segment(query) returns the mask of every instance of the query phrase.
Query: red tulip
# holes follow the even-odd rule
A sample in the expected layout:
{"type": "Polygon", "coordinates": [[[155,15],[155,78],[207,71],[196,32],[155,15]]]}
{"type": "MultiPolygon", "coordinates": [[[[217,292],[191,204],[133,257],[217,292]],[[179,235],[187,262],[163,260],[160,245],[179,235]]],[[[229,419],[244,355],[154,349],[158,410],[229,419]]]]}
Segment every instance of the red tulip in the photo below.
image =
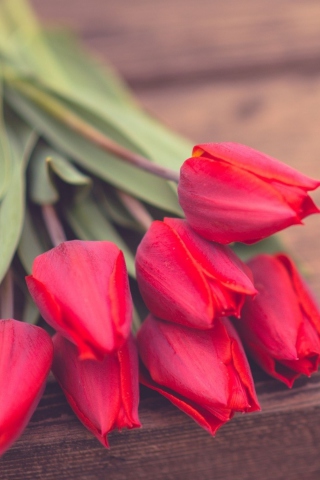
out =
{"type": "Polygon", "coordinates": [[[0,457],[22,433],[37,406],[45,387],[45,382],[51,366],[53,354],[53,346],[50,336],[41,328],[12,319],[0,320],[0,442],[0,457]]]}
{"type": "Polygon", "coordinates": [[[181,168],[178,190],[180,204],[191,227],[198,233],[209,240],[216,241],[224,244],[236,241],[247,243],[253,243],[289,226],[302,223],[302,219],[311,214],[320,212],[306,192],[319,186],[320,182],[309,178],[290,167],[264,154],[243,145],[232,143],[209,144],[194,146],[193,157],[185,161],[181,168]]]}
{"type": "Polygon", "coordinates": [[[54,359],[52,369],[54,374],[62,388],[70,405],[80,420],[98,439],[104,446],[108,447],[107,433],[114,429],[131,428],[141,427],[138,416],[139,393],[138,376],[138,358],[136,346],[131,334],[121,349],[105,356],[102,361],[92,360],[80,360],[75,346],[59,334],[53,336],[54,350],[54,359]]]}
{"type": "Polygon", "coordinates": [[[44,319],[55,329],[72,342],[77,345],[81,358],[89,358],[102,359],[104,355],[116,349],[120,348],[128,336],[132,318],[132,303],[123,253],[112,242],[84,241],[75,240],[66,242],[37,257],[34,262],[31,275],[26,278],[28,288],[44,319]]]}
{"type": "Polygon", "coordinates": [[[136,261],[137,279],[142,296],[149,310],[157,317],[189,326],[202,329],[211,328],[215,318],[227,315],[238,315],[247,295],[254,295],[256,291],[249,277],[250,273],[247,268],[228,247],[216,243],[208,242],[194,232],[184,220],[167,218],[163,222],[155,221],[144,237],[137,250],[136,261]]]}
{"type": "Polygon", "coordinates": [[[265,371],[291,387],[295,379],[302,374],[308,375],[317,370],[320,359],[320,314],[296,268],[290,259],[284,255],[271,256],[267,255],[259,255],[248,262],[254,276],[255,285],[259,293],[253,300],[248,299],[243,307],[240,320],[235,320],[234,324],[248,352],[265,371]]]}
{"type": "Polygon", "coordinates": [[[212,435],[237,412],[251,412],[259,409],[251,373],[240,341],[229,319],[217,319],[212,329],[206,331],[188,328],[183,326],[159,320],[150,315],[143,324],[137,336],[138,348],[143,365],[141,369],[140,378],[141,383],[159,392],[167,398],[175,405],[190,416],[212,435]]]}

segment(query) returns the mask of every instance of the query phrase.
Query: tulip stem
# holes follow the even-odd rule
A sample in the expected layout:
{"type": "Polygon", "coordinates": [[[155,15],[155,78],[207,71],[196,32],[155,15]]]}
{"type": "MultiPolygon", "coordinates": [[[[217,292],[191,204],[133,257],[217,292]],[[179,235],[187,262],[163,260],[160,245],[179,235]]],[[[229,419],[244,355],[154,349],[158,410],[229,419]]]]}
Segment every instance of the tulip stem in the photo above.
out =
{"type": "Polygon", "coordinates": [[[52,205],[47,204],[42,206],[42,212],[43,216],[50,238],[52,242],[53,246],[56,246],[65,241],[66,241],[66,236],[64,232],[63,228],[54,208],[52,205]]]}
{"type": "Polygon", "coordinates": [[[3,319],[14,318],[14,294],[13,281],[13,277],[11,269],[9,269],[6,274],[2,282],[0,289],[0,318],[3,319]]]}
{"type": "Polygon", "coordinates": [[[146,232],[151,225],[153,221],[152,217],[147,210],[140,201],[130,195],[129,195],[122,191],[118,191],[117,194],[120,199],[129,212],[133,217],[146,232]]]}
{"type": "Polygon", "coordinates": [[[148,172],[162,178],[178,183],[179,179],[179,173],[175,171],[153,163],[149,160],[141,155],[133,152],[122,146],[88,123],[52,95],[43,91],[24,80],[23,81],[16,78],[10,78],[10,83],[24,95],[26,96],[59,121],[74,131],[90,141],[103,150],[114,155],[120,159],[131,164],[140,169],[148,172]]]}
{"type": "Polygon", "coordinates": [[[131,330],[132,328],[132,333],[135,335],[138,331],[140,328],[142,324],[141,320],[137,311],[135,307],[133,307],[133,312],[132,325],[131,330]]]}

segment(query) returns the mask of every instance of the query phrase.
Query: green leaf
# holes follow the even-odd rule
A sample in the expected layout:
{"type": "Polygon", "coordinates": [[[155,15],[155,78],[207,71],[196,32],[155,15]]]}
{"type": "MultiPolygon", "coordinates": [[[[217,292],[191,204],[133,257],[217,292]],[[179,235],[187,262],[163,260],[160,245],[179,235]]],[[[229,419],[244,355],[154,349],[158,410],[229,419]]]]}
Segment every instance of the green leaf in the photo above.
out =
{"type": "Polygon", "coordinates": [[[92,183],[92,179],[88,176],[79,171],[73,164],[53,150],[48,148],[46,159],[48,165],[52,170],[58,176],[65,182],[71,185],[82,186],[90,187],[92,183]]]}
{"type": "Polygon", "coordinates": [[[285,249],[282,242],[278,235],[274,235],[261,241],[254,244],[248,245],[240,243],[236,243],[231,245],[232,249],[243,261],[247,261],[253,256],[265,253],[268,254],[273,254],[284,251],[285,249]]]}
{"type": "Polygon", "coordinates": [[[103,214],[99,207],[91,197],[87,197],[85,201],[76,203],[72,206],[66,208],[65,213],[67,219],[71,227],[79,238],[83,240],[106,240],[114,243],[121,249],[125,256],[128,273],[133,277],[135,276],[134,254],[133,254],[116,230],[103,214]]]}
{"type": "Polygon", "coordinates": [[[41,143],[34,152],[30,161],[29,181],[30,185],[30,197],[33,202],[40,205],[53,204],[59,200],[60,196],[55,180],[55,176],[59,177],[62,181],[70,185],[78,187],[77,196],[83,197],[88,191],[93,181],[88,176],[83,174],[72,164],[53,149],[41,143]]]}
{"type": "Polygon", "coordinates": [[[10,61],[19,71],[30,74],[34,77],[38,75],[47,76],[53,84],[65,85],[65,77],[63,68],[60,64],[59,59],[52,55],[50,47],[47,46],[42,30],[28,3],[24,0],[3,0],[1,6],[0,14],[4,20],[4,24],[6,31],[7,41],[2,42],[2,49],[4,53],[10,61]]]}
{"type": "Polygon", "coordinates": [[[176,192],[172,188],[169,182],[141,170],[120,160],[112,155],[101,150],[87,140],[60,123],[16,91],[6,87],[6,97],[14,109],[26,119],[39,132],[51,143],[57,148],[62,151],[89,172],[134,196],[155,206],[177,215],[183,215],[182,211],[178,203],[176,192]]]}
{"type": "Polygon", "coordinates": [[[82,99],[92,105],[104,104],[107,100],[111,100],[128,105],[136,106],[137,103],[118,75],[113,71],[111,67],[101,63],[98,59],[86,53],[83,47],[80,46],[76,38],[71,32],[61,29],[50,30],[43,31],[43,36],[54,57],[58,59],[66,79],[62,90],[59,85],[54,85],[47,76],[45,72],[41,76],[42,81],[58,92],[71,95],[71,97],[80,101],[82,99]],[[65,87],[67,82],[68,88],[65,87]]]}
{"type": "Polygon", "coordinates": [[[21,262],[24,268],[29,275],[32,269],[32,265],[35,258],[46,251],[47,247],[45,243],[40,236],[40,231],[34,225],[32,220],[32,216],[27,208],[25,212],[24,221],[21,235],[18,247],[18,255],[21,262]]]}
{"type": "MultiPolygon", "coordinates": [[[[21,142],[22,135],[19,139],[19,125],[17,124],[14,132],[9,129],[7,133],[7,141],[9,146],[9,150],[11,162],[11,166],[10,177],[7,190],[0,204],[0,243],[1,247],[0,266],[0,282],[7,271],[16,249],[22,229],[24,215],[25,179],[25,165],[26,161],[23,154],[28,150],[28,141],[23,146],[21,142]]],[[[32,132],[30,128],[29,140],[32,137],[32,132]]]]}
{"type": "Polygon", "coordinates": [[[117,194],[117,190],[109,186],[104,187],[103,183],[96,181],[94,188],[94,196],[96,200],[99,204],[105,215],[112,221],[118,225],[123,227],[141,232],[141,227],[138,223],[131,215],[123,204],[120,198],[117,194]]]}
{"type": "Polygon", "coordinates": [[[50,175],[50,171],[48,166],[47,157],[48,152],[47,147],[39,146],[34,152],[30,160],[29,169],[29,192],[30,198],[34,203],[42,205],[47,204],[53,204],[57,202],[59,198],[59,194],[50,175]]]}

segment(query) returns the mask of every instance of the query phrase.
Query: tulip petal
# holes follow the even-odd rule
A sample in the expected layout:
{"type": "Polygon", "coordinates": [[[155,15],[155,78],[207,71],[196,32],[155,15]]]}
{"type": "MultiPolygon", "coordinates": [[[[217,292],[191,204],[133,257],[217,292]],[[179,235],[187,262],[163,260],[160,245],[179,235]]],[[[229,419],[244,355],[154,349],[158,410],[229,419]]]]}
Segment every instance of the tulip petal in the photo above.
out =
{"type": "Polygon", "coordinates": [[[206,329],[211,327],[215,318],[228,314],[238,316],[246,295],[254,295],[256,291],[250,278],[250,270],[236,256],[228,247],[204,240],[191,229],[184,220],[179,219],[165,218],[163,222],[154,222],[138,247],[136,258],[137,279],[142,296],[149,310],[156,316],[163,319],[195,328],[206,329]]]}
{"type": "Polygon", "coordinates": [[[253,273],[255,286],[259,292],[252,301],[246,301],[241,313],[241,319],[239,323],[235,323],[237,330],[244,335],[246,330],[246,335],[257,342],[269,351],[275,358],[285,360],[297,360],[298,356],[296,347],[298,331],[303,322],[303,316],[302,316],[297,297],[291,286],[291,281],[285,269],[279,261],[274,257],[266,255],[260,255],[247,262],[253,273]]]}
{"type": "Polygon", "coordinates": [[[160,320],[149,314],[138,333],[137,338],[139,352],[143,365],[140,371],[140,382],[160,392],[212,434],[225,422],[231,418],[235,411],[251,411],[259,409],[250,370],[241,347],[237,348],[233,344],[239,341],[237,335],[227,319],[218,319],[212,329],[203,331],[189,328],[160,320]]]}
{"type": "Polygon", "coordinates": [[[140,368],[140,383],[160,393],[172,403],[196,421],[200,426],[206,430],[212,435],[214,436],[219,428],[225,423],[233,417],[234,413],[230,410],[223,420],[220,419],[209,411],[194,403],[188,399],[183,397],[177,393],[165,387],[160,385],[153,381],[146,368],[142,365],[140,368]]]}
{"type": "Polygon", "coordinates": [[[252,259],[248,263],[253,273],[255,285],[259,293],[253,300],[247,299],[241,313],[241,319],[234,324],[248,352],[266,372],[282,381],[291,387],[296,379],[302,374],[309,375],[317,370],[320,360],[319,313],[304,284],[294,264],[287,256],[281,254],[276,256],[260,255],[252,259]]]}
{"type": "Polygon", "coordinates": [[[305,315],[309,320],[315,328],[320,335],[320,314],[318,306],[316,304],[308,287],[301,277],[297,269],[291,259],[287,256],[283,254],[279,254],[275,256],[287,270],[288,274],[292,281],[292,286],[298,299],[300,305],[305,315]]]}
{"type": "Polygon", "coordinates": [[[120,347],[129,334],[132,316],[132,304],[127,275],[122,252],[112,242],[74,241],[65,242],[36,258],[33,265],[32,274],[26,278],[30,292],[44,319],[54,328],[78,346],[81,358],[92,358],[101,359],[106,354],[120,347]]]}
{"type": "Polygon", "coordinates": [[[50,336],[41,328],[11,319],[0,320],[0,447],[0,457],[22,433],[35,409],[42,395],[47,377],[51,366],[53,354],[53,346],[50,336]]]}
{"type": "Polygon", "coordinates": [[[307,177],[290,167],[262,153],[240,144],[230,143],[197,145],[193,151],[193,157],[185,161],[181,168],[178,189],[179,202],[191,227],[200,235],[209,240],[225,244],[237,241],[251,244],[291,225],[300,224],[306,216],[320,211],[308,195],[308,190],[313,190],[320,186],[320,182],[307,177]]]}
{"type": "Polygon", "coordinates": [[[197,267],[193,258],[183,244],[179,237],[171,227],[162,222],[155,221],[144,237],[137,250],[136,259],[137,279],[140,291],[148,309],[161,318],[201,328],[208,328],[212,323],[214,315],[211,294],[202,272],[197,267]]]}
{"type": "Polygon", "coordinates": [[[251,273],[247,266],[243,263],[229,247],[215,242],[208,241],[195,233],[184,220],[173,218],[165,218],[164,223],[170,226],[177,233],[196,263],[203,271],[206,277],[216,280],[225,285],[228,289],[250,295],[254,295],[257,292],[250,278],[251,273]]]}
{"type": "Polygon", "coordinates": [[[235,166],[225,163],[219,163],[209,159],[200,157],[186,160],[181,168],[180,179],[178,189],[179,201],[188,221],[193,229],[200,235],[210,240],[225,244],[235,241],[239,241],[247,243],[252,243],[291,225],[302,223],[295,210],[283,200],[282,196],[272,184],[266,182],[261,178],[243,170],[239,174],[239,169],[235,166]]]}
{"type": "Polygon", "coordinates": [[[107,435],[112,429],[133,428],[141,427],[138,417],[139,392],[138,387],[138,360],[136,348],[132,337],[130,336],[122,348],[115,352],[106,355],[102,361],[90,360],[80,360],[75,346],[59,334],[56,334],[53,339],[54,345],[54,359],[52,369],[54,374],[62,388],[70,405],[80,420],[98,439],[104,446],[108,447],[107,435]]]}
{"type": "Polygon", "coordinates": [[[224,318],[224,325],[232,342],[231,347],[232,354],[231,356],[234,370],[237,374],[233,373],[233,385],[230,380],[230,390],[232,393],[229,403],[231,408],[235,410],[240,410],[251,412],[260,410],[260,406],[258,402],[256,394],[249,364],[243,347],[240,338],[237,333],[230,320],[224,318]],[[243,403],[243,398],[248,398],[246,404],[243,403]]]}
{"type": "Polygon", "coordinates": [[[213,160],[222,161],[253,173],[258,176],[268,179],[272,179],[284,184],[301,187],[307,190],[314,190],[320,185],[319,181],[310,178],[302,174],[291,167],[263,153],[244,145],[230,142],[223,143],[209,143],[195,146],[193,150],[193,156],[210,156],[213,160]]]}

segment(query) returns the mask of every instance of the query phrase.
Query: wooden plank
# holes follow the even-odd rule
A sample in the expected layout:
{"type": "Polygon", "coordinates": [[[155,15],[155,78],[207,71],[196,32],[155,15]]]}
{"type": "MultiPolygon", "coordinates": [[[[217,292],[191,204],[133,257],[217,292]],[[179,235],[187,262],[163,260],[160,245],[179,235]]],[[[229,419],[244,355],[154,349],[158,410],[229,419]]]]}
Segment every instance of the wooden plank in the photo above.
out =
{"type": "Polygon", "coordinates": [[[260,76],[277,71],[293,70],[298,73],[302,71],[319,71],[320,41],[319,29],[320,3],[316,0],[259,0],[242,0],[241,2],[218,0],[214,2],[207,0],[190,1],[184,0],[163,0],[159,2],[149,2],[142,0],[107,2],[103,0],[93,0],[86,2],[79,0],[47,2],[40,0],[31,0],[42,18],[59,20],[76,28],[86,40],[89,46],[104,57],[109,59],[131,84],[147,87],[151,84],[170,81],[189,82],[199,77],[213,78],[233,78],[239,76],[260,76]]]}
{"type": "Polygon", "coordinates": [[[151,471],[153,480],[180,480],[198,478],[205,480],[223,480],[235,478],[246,480],[271,478],[275,480],[295,480],[300,477],[306,480],[317,480],[320,472],[319,444],[320,440],[320,373],[307,380],[299,380],[291,391],[279,383],[272,381],[259,382],[257,391],[264,413],[239,415],[223,427],[214,438],[201,429],[197,424],[157,394],[144,392],[142,398],[140,412],[143,429],[110,434],[110,450],[106,450],[78,421],[68,406],[57,384],[49,381],[46,393],[25,432],[20,439],[0,460],[1,480],[57,480],[75,479],[80,480],[129,480],[134,479],[149,480],[151,471]]]}

